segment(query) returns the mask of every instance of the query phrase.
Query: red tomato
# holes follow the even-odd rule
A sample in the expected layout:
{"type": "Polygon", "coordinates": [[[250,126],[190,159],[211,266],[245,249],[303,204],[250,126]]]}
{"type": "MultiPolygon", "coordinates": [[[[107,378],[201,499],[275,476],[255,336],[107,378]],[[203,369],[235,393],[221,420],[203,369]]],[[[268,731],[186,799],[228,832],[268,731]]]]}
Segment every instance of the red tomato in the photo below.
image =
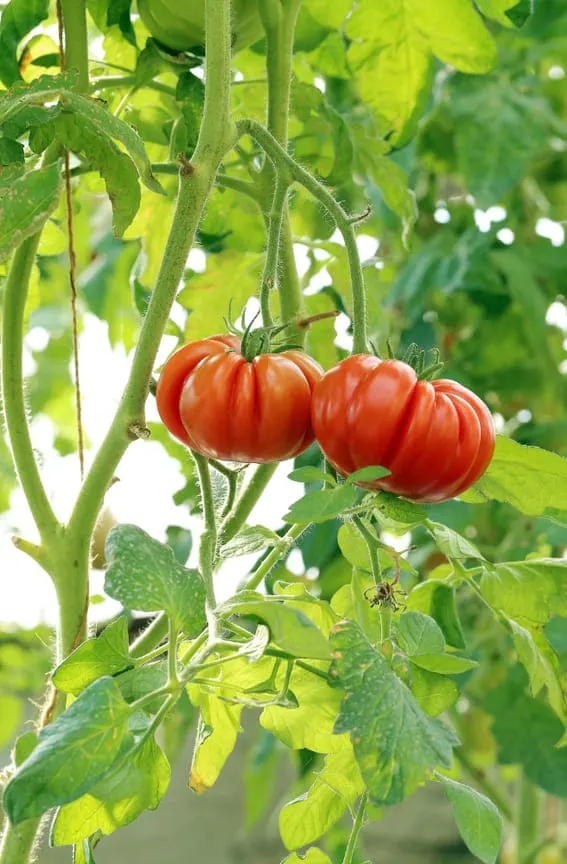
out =
{"type": "Polygon", "coordinates": [[[315,388],[312,403],[312,424],[315,435],[328,460],[345,476],[363,467],[380,465],[391,470],[389,476],[368,485],[372,488],[380,488],[420,502],[440,502],[459,495],[478,480],[490,463],[495,447],[494,425],[488,407],[470,390],[451,380],[419,381],[413,367],[396,359],[383,361],[371,355],[355,355],[344,360],[324,375],[315,388]]]}
{"type": "Polygon", "coordinates": [[[264,463],[292,458],[307,448],[314,439],[310,418],[310,407],[313,388],[324,372],[313,359],[299,351],[290,350],[277,354],[260,354],[249,363],[241,354],[238,340],[234,336],[223,335],[188,344],[173,354],[164,367],[157,388],[156,396],[159,413],[168,430],[193,450],[207,457],[240,462],[264,463]]]}

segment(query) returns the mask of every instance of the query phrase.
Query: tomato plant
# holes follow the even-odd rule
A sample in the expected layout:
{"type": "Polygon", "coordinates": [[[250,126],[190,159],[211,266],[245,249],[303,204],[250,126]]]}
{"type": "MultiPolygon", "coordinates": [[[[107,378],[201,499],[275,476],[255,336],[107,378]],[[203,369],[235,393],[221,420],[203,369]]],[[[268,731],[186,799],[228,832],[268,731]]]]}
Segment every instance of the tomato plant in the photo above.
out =
{"type": "MultiPolygon", "coordinates": [[[[205,47],[205,0],[191,0],[187,3],[181,4],[175,0],[138,0],[138,11],[143,21],[152,35],[169,48],[178,51],[205,47]]],[[[234,0],[232,8],[231,35],[233,50],[239,50],[260,39],[263,35],[263,30],[257,0],[234,0]]]]}
{"type": "Polygon", "coordinates": [[[312,406],[313,427],[321,448],[334,467],[345,476],[368,466],[383,465],[391,474],[369,485],[421,502],[441,502],[459,495],[481,478],[492,459],[495,442],[494,424],[487,406],[471,391],[450,380],[420,381],[414,369],[408,364],[394,360],[383,361],[369,355],[354,355],[327,372],[315,389],[312,406]]]}
{"type": "Polygon", "coordinates": [[[0,748],[0,864],[44,861],[47,843],[73,864],[128,860],[198,860],[330,864],[415,861],[535,864],[565,857],[567,781],[567,361],[566,357],[567,17],[564,0],[7,0],[0,8],[0,559],[0,748]],[[137,818],[153,810],[151,833],[137,818]]]}
{"type": "Polygon", "coordinates": [[[156,399],[161,418],[169,431],[194,451],[210,458],[248,463],[274,462],[294,457],[305,450],[314,440],[310,419],[312,391],[323,370],[308,355],[292,350],[258,355],[249,361],[240,353],[238,340],[230,336],[219,336],[184,346],[169,359],[162,372],[157,386],[156,399]]]}

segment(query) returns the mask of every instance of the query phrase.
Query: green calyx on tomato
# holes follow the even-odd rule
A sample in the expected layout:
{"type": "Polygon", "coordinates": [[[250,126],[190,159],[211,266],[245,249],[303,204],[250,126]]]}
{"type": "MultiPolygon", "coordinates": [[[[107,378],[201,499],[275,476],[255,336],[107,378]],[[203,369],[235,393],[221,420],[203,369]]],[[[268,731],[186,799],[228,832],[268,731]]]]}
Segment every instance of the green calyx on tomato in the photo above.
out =
{"type": "Polygon", "coordinates": [[[162,421],[169,431],[191,449],[209,458],[246,463],[265,463],[292,458],[305,450],[315,440],[311,424],[311,399],[314,388],[324,372],[312,358],[298,350],[283,350],[279,353],[258,353],[250,361],[242,354],[240,342],[234,334],[223,334],[185,345],[171,356],[163,368],[156,390],[157,407],[162,421]]]}
{"type": "Polygon", "coordinates": [[[347,358],[324,375],[315,388],[312,401],[312,424],[315,435],[326,457],[339,473],[345,476],[367,466],[380,465],[390,470],[388,476],[364,485],[389,491],[413,500],[428,503],[445,501],[462,493],[480,478],[490,463],[495,447],[495,429],[489,409],[474,393],[456,382],[446,379],[432,381],[420,380],[415,369],[405,362],[393,359],[383,360],[367,353],[347,358]]]}
{"type": "MultiPolygon", "coordinates": [[[[161,43],[173,51],[187,51],[198,48],[201,53],[205,42],[205,0],[138,0],[138,9],[141,19],[152,35],[161,43]]],[[[257,6],[257,0],[232,0],[232,17],[233,51],[239,51],[262,38],[264,32],[257,6]]]]}

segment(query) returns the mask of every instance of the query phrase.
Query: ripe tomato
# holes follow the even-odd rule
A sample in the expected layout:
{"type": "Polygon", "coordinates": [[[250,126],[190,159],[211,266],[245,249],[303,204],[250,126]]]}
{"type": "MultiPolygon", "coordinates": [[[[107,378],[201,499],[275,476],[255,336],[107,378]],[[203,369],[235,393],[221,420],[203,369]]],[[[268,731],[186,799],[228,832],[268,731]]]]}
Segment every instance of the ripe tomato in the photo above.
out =
{"type": "MultiPolygon", "coordinates": [[[[152,35],[166,46],[175,51],[181,51],[205,45],[205,0],[138,0],[138,10],[142,20],[152,35]]],[[[257,6],[257,0],[233,0],[232,7],[233,51],[240,50],[260,39],[264,32],[257,6]]]]}
{"type": "Polygon", "coordinates": [[[341,474],[346,475],[366,466],[380,465],[391,470],[389,476],[368,485],[372,488],[381,488],[417,501],[438,502],[457,496],[477,481],[487,468],[494,452],[495,434],[492,418],[486,405],[470,390],[451,380],[419,381],[413,367],[398,360],[382,360],[370,355],[356,355],[344,360],[324,375],[315,389],[312,402],[312,424],[317,439],[327,458],[341,474]]]}
{"type": "Polygon", "coordinates": [[[276,354],[260,354],[249,363],[239,351],[239,342],[234,336],[222,335],[189,344],[178,350],[167,362],[161,374],[156,393],[157,406],[162,420],[169,431],[193,450],[207,457],[240,462],[271,462],[291,458],[305,450],[314,440],[310,419],[311,391],[324,372],[313,359],[299,351],[291,350],[276,354]]]}

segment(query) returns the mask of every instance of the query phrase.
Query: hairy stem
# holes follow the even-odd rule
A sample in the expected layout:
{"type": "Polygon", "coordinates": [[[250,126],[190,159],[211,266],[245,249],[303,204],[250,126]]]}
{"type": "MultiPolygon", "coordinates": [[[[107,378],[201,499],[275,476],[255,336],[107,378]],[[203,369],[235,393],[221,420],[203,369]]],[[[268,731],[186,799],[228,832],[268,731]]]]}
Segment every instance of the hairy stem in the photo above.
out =
{"type": "Polygon", "coordinates": [[[219,539],[221,545],[226,543],[235,536],[243,526],[277,468],[279,463],[268,463],[258,467],[250,481],[239,497],[232,512],[221,527],[219,539]]]}
{"type": "Polygon", "coordinates": [[[180,172],[179,188],[175,212],[161,267],[140,334],[128,382],[115,417],[82,487],[69,523],[69,533],[73,537],[92,532],[97,515],[118,463],[135,435],[134,429],[144,428],[144,408],[155,359],[174,298],[181,279],[203,209],[222,159],[231,146],[233,139],[229,119],[230,55],[230,0],[207,4],[206,82],[204,116],[197,145],[191,165],[183,166],[180,172]]]}
{"type": "Polygon", "coordinates": [[[268,222],[269,230],[265,266],[262,279],[261,292],[261,305],[263,326],[268,327],[274,325],[270,310],[270,294],[272,290],[278,283],[278,263],[282,223],[287,200],[288,184],[284,176],[278,171],[268,222]]]}
{"type": "Polygon", "coordinates": [[[24,241],[14,255],[5,287],[2,326],[2,388],[4,415],[14,462],[19,480],[42,540],[47,543],[58,533],[59,526],[42,483],[34,453],[27,420],[24,397],[23,370],[23,343],[24,315],[30,278],[40,237],[39,233],[24,241]]]}
{"type": "Polygon", "coordinates": [[[273,568],[289,551],[294,540],[296,540],[311,526],[304,524],[296,524],[291,527],[281,539],[281,543],[274,547],[264,560],[252,574],[246,583],[246,589],[253,590],[260,586],[263,581],[273,568]]]}
{"type": "MultiPolygon", "coordinates": [[[[267,128],[283,148],[287,151],[294,35],[297,18],[302,0],[289,0],[285,4],[275,0],[261,0],[259,7],[266,35],[266,58],[268,90],[267,128]]],[[[278,285],[282,320],[286,323],[294,321],[303,314],[304,304],[295,262],[287,196],[281,208],[280,264],[281,276],[278,285]]],[[[263,171],[262,184],[267,205],[275,182],[275,168],[268,160],[263,171]]],[[[298,329],[293,335],[293,340],[303,344],[306,332],[298,329]]]]}
{"type": "Polygon", "coordinates": [[[207,600],[208,611],[214,610],[216,603],[214,585],[214,563],[216,555],[217,537],[216,520],[209,466],[206,458],[197,453],[193,453],[199,476],[202,503],[205,526],[200,542],[199,557],[201,573],[205,584],[207,600]]]}
{"type": "Polygon", "coordinates": [[[88,39],[86,9],[86,0],[60,0],[63,14],[63,21],[65,37],[65,64],[67,69],[75,69],[78,73],[78,81],[77,88],[78,92],[85,93],[89,90],[88,49],[88,39]]]}
{"type": "Polygon", "coordinates": [[[326,207],[342,234],[347,254],[352,289],[354,338],[353,345],[353,353],[366,353],[367,346],[366,296],[362,268],[354,229],[351,218],[328,190],[314,177],[297,163],[279,144],[273,136],[254,120],[245,119],[236,123],[239,135],[249,134],[281,170],[287,169],[292,178],[299,183],[326,207]]]}
{"type": "Polygon", "coordinates": [[[368,798],[367,792],[364,792],[360,799],[344,856],[342,864],[351,864],[355,860],[355,856],[359,835],[364,823],[365,814],[368,798]]]}
{"type": "Polygon", "coordinates": [[[379,557],[376,539],[368,528],[363,518],[359,516],[353,516],[353,522],[366,543],[369,555],[372,574],[377,585],[381,580],[381,570],[379,557]]]}

